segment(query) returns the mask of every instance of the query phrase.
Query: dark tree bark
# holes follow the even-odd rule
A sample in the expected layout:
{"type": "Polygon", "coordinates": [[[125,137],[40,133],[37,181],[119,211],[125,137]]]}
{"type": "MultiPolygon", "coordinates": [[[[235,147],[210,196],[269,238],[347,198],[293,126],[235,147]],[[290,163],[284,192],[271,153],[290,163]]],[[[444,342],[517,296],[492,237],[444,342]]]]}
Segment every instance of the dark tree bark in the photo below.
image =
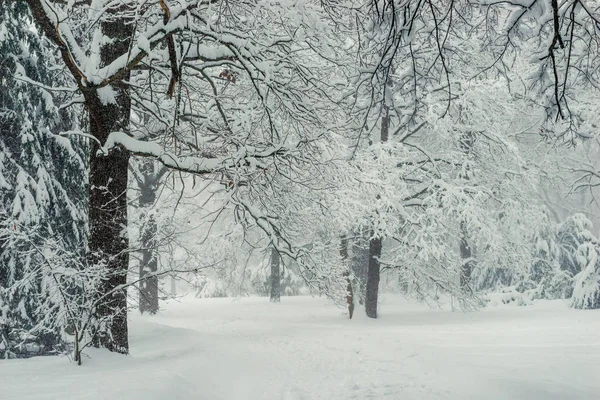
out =
{"type": "Polygon", "coordinates": [[[383,108],[384,110],[384,115],[382,119],[381,128],[381,134],[380,139],[382,143],[386,143],[388,141],[389,137],[390,112],[389,108],[390,107],[384,104],[383,108]]]}
{"type": "Polygon", "coordinates": [[[280,255],[276,248],[272,246],[270,263],[271,267],[270,280],[270,302],[280,302],[281,281],[280,262],[280,255]]]}
{"type": "Polygon", "coordinates": [[[380,277],[380,264],[379,259],[381,255],[382,246],[382,242],[381,238],[372,238],[369,243],[369,264],[366,289],[366,293],[365,310],[368,317],[373,318],[377,318],[378,292],[380,277]]]}
{"type": "MultiPolygon", "coordinates": [[[[98,318],[107,319],[107,327],[97,332],[95,345],[105,347],[109,350],[124,353],[128,352],[126,297],[126,290],[117,288],[126,283],[127,272],[129,261],[127,227],[127,184],[129,155],[126,151],[116,150],[105,156],[95,156],[100,147],[94,142],[92,146],[90,159],[89,216],[90,235],[89,239],[90,261],[95,264],[104,262],[110,277],[102,283],[98,296],[107,296],[99,301],[97,309],[98,318]]],[[[126,94],[118,97],[117,104],[103,105],[95,93],[87,93],[86,97],[90,118],[91,133],[103,143],[111,131],[118,130],[122,131],[127,129],[129,116],[129,98],[126,94]]],[[[122,93],[128,89],[121,87],[118,92],[122,93]]]]}
{"type": "MultiPolygon", "coordinates": [[[[96,311],[99,320],[106,322],[95,334],[94,344],[115,352],[128,354],[128,338],[126,289],[119,288],[126,283],[129,260],[129,250],[127,210],[127,194],[129,153],[118,148],[107,155],[97,155],[99,148],[98,142],[93,141],[90,155],[89,194],[89,224],[90,228],[89,247],[91,263],[104,263],[110,276],[103,283],[98,292],[99,299],[96,311]]],[[[129,88],[121,79],[112,84],[111,88],[116,94],[112,100],[99,95],[98,90],[93,88],[83,91],[90,120],[90,132],[102,145],[112,131],[129,132],[131,104],[129,88]]],[[[100,53],[102,65],[107,65],[123,54],[127,53],[133,33],[133,24],[121,17],[113,20],[108,19],[102,22],[102,31],[111,42],[103,46],[100,53]]],[[[129,80],[129,73],[123,79],[129,80]]]]}
{"type": "MultiPolygon", "coordinates": [[[[350,276],[350,268],[351,268],[348,264],[343,276],[345,279],[347,284],[346,291],[346,301],[348,306],[349,314],[349,318],[352,319],[354,310],[354,299],[352,286],[350,276]]],[[[343,263],[347,264],[348,260],[348,237],[342,237],[340,247],[340,255],[342,259],[343,263]]]]}

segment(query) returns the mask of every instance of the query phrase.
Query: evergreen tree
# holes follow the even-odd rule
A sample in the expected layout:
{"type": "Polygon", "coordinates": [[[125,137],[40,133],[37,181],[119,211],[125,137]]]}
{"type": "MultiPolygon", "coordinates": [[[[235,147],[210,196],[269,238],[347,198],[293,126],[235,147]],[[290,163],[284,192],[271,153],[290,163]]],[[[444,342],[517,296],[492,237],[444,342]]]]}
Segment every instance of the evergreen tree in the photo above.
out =
{"type": "Polygon", "coordinates": [[[53,57],[45,45],[44,39],[34,29],[24,30],[23,26],[32,26],[32,20],[27,6],[19,1],[0,11],[0,104],[0,358],[50,352],[57,349],[61,341],[59,329],[48,329],[39,322],[49,316],[39,314],[45,302],[52,301],[46,287],[36,273],[43,257],[39,250],[44,248],[44,238],[59,238],[62,245],[72,252],[81,251],[80,245],[85,241],[86,221],[84,209],[86,201],[84,182],[85,166],[81,156],[84,150],[79,142],[56,136],[53,132],[68,130],[76,119],[74,113],[54,107],[54,94],[46,89],[61,83],[61,75],[51,65],[53,57]],[[36,235],[19,235],[34,230],[36,235]],[[27,83],[23,80],[34,81],[38,84],[27,83]]]}

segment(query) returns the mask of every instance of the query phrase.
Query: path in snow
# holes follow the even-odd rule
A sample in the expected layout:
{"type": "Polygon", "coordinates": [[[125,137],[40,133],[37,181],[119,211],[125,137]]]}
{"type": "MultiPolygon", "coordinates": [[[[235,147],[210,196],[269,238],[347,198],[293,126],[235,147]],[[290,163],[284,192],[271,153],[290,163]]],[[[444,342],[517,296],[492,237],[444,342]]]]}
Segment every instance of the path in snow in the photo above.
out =
{"type": "Polygon", "coordinates": [[[569,399],[600,399],[600,312],[571,310],[562,302],[544,302],[528,307],[499,307],[472,313],[442,311],[409,304],[395,295],[383,298],[379,320],[369,320],[361,312],[351,321],[325,299],[283,298],[281,304],[269,304],[265,298],[187,300],[169,303],[157,317],[134,316],[131,325],[131,356],[126,357],[93,350],[81,368],[69,363],[66,358],[49,357],[26,360],[0,361],[0,400],[56,399],[189,400],[316,400],[381,399],[385,400],[476,399],[536,400],[569,399]]]}

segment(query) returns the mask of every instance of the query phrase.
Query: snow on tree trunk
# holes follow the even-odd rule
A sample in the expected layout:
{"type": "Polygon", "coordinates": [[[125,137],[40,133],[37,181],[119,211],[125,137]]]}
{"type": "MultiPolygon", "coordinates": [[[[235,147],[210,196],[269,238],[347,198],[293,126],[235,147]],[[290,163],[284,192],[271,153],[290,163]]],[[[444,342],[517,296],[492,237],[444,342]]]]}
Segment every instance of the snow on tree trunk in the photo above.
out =
{"type": "MultiPolygon", "coordinates": [[[[469,234],[466,221],[460,221],[460,254],[461,258],[460,279],[460,287],[463,292],[468,292],[472,291],[471,286],[471,280],[474,264],[472,257],[473,256],[470,241],[469,234]]],[[[465,133],[461,136],[459,145],[461,149],[466,156],[469,161],[473,150],[473,146],[475,141],[475,137],[474,133],[469,131],[465,133]]],[[[470,169],[469,163],[466,163],[464,169],[459,175],[459,177],[465,180],[470,180],[472,172],[470,169]]],[[[462,112],[462,108],[459,108],[459,116],[462,112]]]]}
{"type": "Polygon", "coordinates": [[[468,243],[468,236],[464,227],[464,221],[461,225],[460,253],[461,257],[460,282],[460,286],[463,291],[469,290],[473,268],[472,253],[471,248],[468,243]]]}
{"type": "MultiPolygon", "coordinates": [[[[378,291],[380,279],[380,260],[382,248],[382,237],[372,235],[369,244],[369,259],[367,277],[366,291],[365,308],[367,316],[371,318],[377,318],[378,291]]],[[[384,115],[381,124],[380,139],[382,143],[387,142],[389,136],[390,108],[386,99],[384,100],[383,111],[384,115]]],[[[389,80],[385,86],[389,86],[389,80]]]]}
{"type": "MultiPolygon", "coordinates": [[[[125,285],[129,261],[127,227],[127,181],[129,154],[120,150],[111,152],[109,156],[95,156],[98,146],[94,143],[90,160],[89,224],[90,228],[89,248],[90,252],[90,261],[95,264],[102,263],[110,272],[110,278],[104,282],[97,295],[107,297],[99,302],[97,310],[99,318],[106,318],[106,326],[100,329],[95,343],[112,351],[128,353],[126,297],[126,290],[117,288],[121,285],[125,285]]],[[[125,111],[118,106],[103,106],[98,98],[89,107],[92,135],[104,141],[111,130],[123,130],[126,126],[123,111],[129,112],[128,104],[123,104],[125,111]]],[[[128,103],[129,99],[125,96],[120,96],[119,102],[128,103]]]]}
{"type": "Polygon", "coordinates": [[[351,264],[350,268],[353,275],[355,286],[354,284],[353,294],[354,300],[358,299],[359,304],[363,305],[366,297],[366,287],[369,258],[368,236],[365,240],[363,233],[361,234],[352,242],[352,254],[350,262],[351,264]]]}
{"type": "Polygon", "coordinates": [[[280,255],[276,248],[272,246],[271,252],[271,256],[270,263],[271,267],[270,280],[270,302],[280,302],[281,279],[280,266],[280,255]]]}
{"type": "MultiPolygon", "coordinates": [[[[89,220],[90,231],[89,248],[91,262],[103,264],[110,273],[110,278],[104,281],[98,292],[99,299],[96,311],[101,322],[95,335],[94,344],[119,353],[128,353],[128,338],[126,289],[120,289],[121,284],[125,286],[129,261],[129,244],[127,228],[127,193],[129,154],[126,150],[115,149],[106,155],[97,154],[100,149],[98,142],[92,140],[92,149],[90,157],[89,220]]],[[[118,131],[128,132],[130,119],[131,103],[128,85],[120,80],[110,85],[83,91],[90,119],[90,132],[100,143],[104,143],[111,132],[118,131]]],[[[120,55],[127,53],[133,33],[133,23],[122,16],[113,20],[107,19],[102,22],[102,30],[106,37],[105,45],[101,47],[100,53],[102,64],[107,65],[120,55]]],[[[128,72],[123,81],[130,79],[128,72]]]]}
{"type": "MultiPolygon", "coordinates": [[[[351,266],[347,265],[343,274],[347,285],[346,288],[346,300],[348,307],[349,314],[349,318],[352,319],[354,310],[354,299],[352,286],[350,276],[350,270],[351,266]]],[[[344,264],[347,264],[348,260],[348,238],[342,236],[340,246],[340,255],[344,264]]]]}
{"type": "Polygon", "coordinates": [[[156,196],[160,180],[166,169],[156,170],[154,161],[146,160],[142,163],[138,176],[136,176],[137,183],[140,190],[139,205],[142,210],[148,212],[141,228],[141,248],[142,258],[139,265],[139,309],[141,313],[147,312],[151,314],[158,312],[158,277],[156,274],[158,270],[158,253],[156,236],[158,231],[157,224],[155,217],[150,210],[156,200],[156,196]]]}

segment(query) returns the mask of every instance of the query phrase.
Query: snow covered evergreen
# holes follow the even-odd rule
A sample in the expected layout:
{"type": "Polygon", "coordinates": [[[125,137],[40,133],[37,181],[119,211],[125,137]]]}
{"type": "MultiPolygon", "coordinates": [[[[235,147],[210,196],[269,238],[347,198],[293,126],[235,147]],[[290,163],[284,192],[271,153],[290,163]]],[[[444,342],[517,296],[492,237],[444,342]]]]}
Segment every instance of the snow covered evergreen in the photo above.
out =
{"type": "Polygon", "coordinates": [[[63,348],[60,324],[47,325],[42,321],[56,317],[49,314],[56,299],[52,299],[51,288],[42,279],[41,269],[44,262],[47,240],[55,240],[65,251],[84,256],[86,233],[86,188],[85,184],[86,168],[84,160],[85,144],[80,140],[72,140],[54,134],[63,131],[68,131],[79,123],[76,114],[69,109],[61,109],[55,105],[55,93],[51,93],[42,85],[59,86],[63,80],[61,72],[53,67],[53,52],[34,27],[32,17],[26,4],[19,2],[0,10],[0,76],[2,80],[0,87],[0,354],[2,358],[50,353],[63,348]],[[31,84],[28,80],[34,80],[40,84],[31,84]]]}

